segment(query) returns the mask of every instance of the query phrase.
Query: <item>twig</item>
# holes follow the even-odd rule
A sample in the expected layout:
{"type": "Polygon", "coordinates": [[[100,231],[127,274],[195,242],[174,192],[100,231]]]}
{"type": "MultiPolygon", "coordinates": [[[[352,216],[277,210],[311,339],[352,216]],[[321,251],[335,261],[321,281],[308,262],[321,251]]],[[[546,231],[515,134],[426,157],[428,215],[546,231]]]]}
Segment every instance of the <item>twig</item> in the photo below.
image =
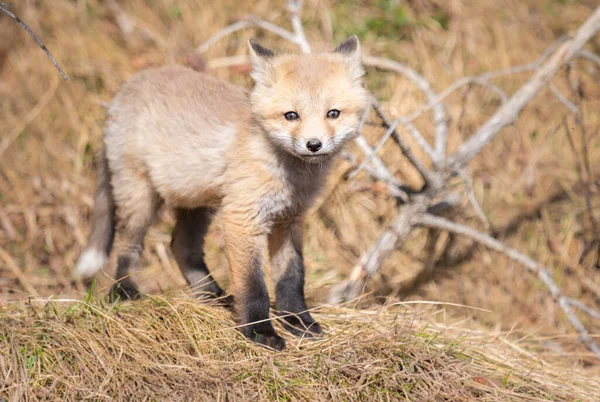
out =
{"type": "Polygon", "coordinates": [[[594,310],[582,302],[578,300],[572,298],[568,298],[567,300],[569,304],[581,310],[589,315],[594,318],[600,320],[600,313],[594,310]]]}
{"type": "Polygon", "coordinates": [[[566,98],[554,84],[550,83],[549,86],[550,89],[557,98],[562,103],[573,113],[577,113],[578,109],[576,105],[566,98]]]}
{"type": "MultiPolygon", "coordinates": [[[[409,197],[405,192],[400,189],[401,183],[387,168],[375,153],[362,134],[365,125],[373,106],[369,106],[364,112],[359,123],[357,130],[357,136],[355,141],[365,156],[365,162],[368,158],[372,167],[370,170],[371,175],[380,180],[385,182],[392,196],[402,199],[404,202],[408,202],[409,197]]],[[[363,168],[367,165],[364,162],[363,168]]]]}
{"type": "MultiPolygon", "coordinates": [[[[392,175],[382,161],[377,156],[371,157],[371,168],[375,173],[374,177],[381,179],[386,183],[390,192],[393,196],[401,199],[405,202],[408,202],[409,198],[407,194],[400,189],[401,182],[392,175]]],[[[362,135],[360,135],[354,140],[365,155],[373,155],[374,151],[373,150],[362,135]]]]}
{"type": "MultiPolygon", "coordinates": [[[[439,185],[437,177],[425,167],[422,163],[413,153],[411,149],[401,136],[400,136],[394,128],[391,134],[392,137],[399,147],[404,155],[421,175],[427,186],[434,188],[440,187],[439,185]]],[[[374,109],[386,128],[390,128],[392,124],[377,100],[373,99],[372,103],[374,109]]]]}
{"type": "Polygon", "coordinates": [[[585,49],[582,49],[577,52],[577,56],[584,58],[591,61],[595,63],[600,67],[600,56],[585,49]]]}
{"type": "Polygon", "coordinates": [[[106,0],[107,7],[114,17],[119,29],[124,36],[126,41],[131,41],[131,35],[135,30],[136,28],[147,38],[158,44],[165,45],[164,40],[158,35],[146,26],[142,26],[132,19],[120,6],[116,0],[106,0]]]}
{"type": "Polygon", "coordinates": [[[303,0],[287,0],[287,8],[289,13],[290,19],[291,24],[295,34],[295,40],[292,42],[297,43],[303,53],[307,54],[311,53],[311,49],[305,35],[300,16],[300,12],[302,8],[303,4],[303,0]]]}
{"type": "Polygon", "coordinates": [[[558,45],[564,42],[566,38],[561,38],[548,47],[545,51],[535,62],[523,65],[516,66],[509,68],[485,73],[477,75],[463,77],[452,84],[427,103],[407,117],[409,121],[413,121],[426,112],[441,102],[455,91],[467,85],[475,84],[483,86],[488,88],[495,92],[500,96],[502,103],[507,101],[505,92],[495,85],[490,82],[491,79],[535,70],[545,61],[551,52],[555,50],[558,45]]]}
{"type": "Polygon", "coordinates": [[[533,76],[513,95],[507,103],[500,107],[490,119],[480,127],[478,131],[468,140],[449,158],[448,167],[449,171],[455,171],[467,165],[481,150],[487,144],[498,134],[502,128],[516,120],[520,112],[543,87],[547,85],[558,69],[567,63],[600,28],[600,7],[598,7],[581,27],[577,31],[573,38],[565,42],[533,76]]]}
{"type": "Polygon", "coordinates": [[[472,181],[471,177],[467,175],[465,171],[461,169],[458,173],[461,178],[465,184],[466,189],[469,199],[470,203],[479,219],[484,223],[486,230],[490,227],[489,221],[477,199],[474,193],[472,186],[472,181]]]}
{"type": "Polygon", "coordinates": [[[407,118],[400,116],[398,119],[400,123],[409,133],[417,143],[423,151],[436,166],[440,161],[434,150],[433,150],[429,144],[415,125],[410,122],[407,118]]]}
{"type": "MultiPolygon", "coordinates": [[[[356,168],[347,175],[347,179],[351,179],[355,177],[361,170],[375,158],[377,158],[377,153],[383,146],[387,140],[391,135],[393,131],[399,123],[399,119],[396,119],[387,130],[385,134],[379,140],[375,147],[368,150],[368,155],[366,152],[365,158],[356,168]]],[[[368,110],[370,111],[370,107],[368,110]]]]}
{"type": "Polygon", "coordinates": [[[362,60],[364,64],[383,69],[389,70],[403,75],[409,79],[417,85],[425,95],[429,103],[432,103],[433,112],[436,129],[436,137],[435,152],[438,159],[444,159],[444,155],[446,150],[447,138],[447,132],[446,115],[442,104],[438,101],[434,102],[437,97],[433,91],[428,81],[414,70],[398,62],[383,58],[363,55],[362,60]]]}
{"type": "MultiPolygon", "coordinates": [[[[401,182],[397,178],[393,176],[389,177],[388,174],[391,175],[391,173],[379,170],[372,166],[367,165],[362,169],[365,171],[371,176],[375,179],[381,181],[386,184],[387,189],[392,196],[401,199],[405,203],[409,201],[409,195],[401,189],[401,182]]],[[[345,151],[341,151],[341,157],[353,164],[356,164],[356,157],[353,155],[345,151]]]]}
{"type": "Polygon", "coordinates": [[[204,53],[214,44],[225,37],[243,29],[254,27],[260,28],[266,30],[291,42],[299,45],[296,36],[290,32],[274,24],[264,20],[253,17],[246,20],[239,21],[224,28],[213,35],[199,46],[196,50],[197,53],[204,53]]]}
{"type": "Polygon", "coordinates": [[[446,219],[427,214],[420,216],[419,224],[425,227],[439,229],[468,237],[474,240],[524,266],[529,270],[537,275],[540,280],[545,284],[554,299],[565,314],[570,322],[572,327],[578,332],[581,340],[590,351],[600,358],[600,348],[590,336],[589,333],[577,317],[571,308],[571,301],[563,295],[560,289],[555,282],[547,268],[536,262],[527,256],[511,248],[490,236],[480,232],[468,226],[453,222],[446,219]]]}
{"type": "Polygon", "coordinates": [[[58,63],[54,58],[50,52],[41,40],[26,24],[9,9],[10,7],[8,4],[0,2],[0,10],[16,21],[20,25],[21,25],[38,44],[40,47],[46,54],[52,62],[59,72],[64,80],[68,80],[68,78],[58,63]]]}

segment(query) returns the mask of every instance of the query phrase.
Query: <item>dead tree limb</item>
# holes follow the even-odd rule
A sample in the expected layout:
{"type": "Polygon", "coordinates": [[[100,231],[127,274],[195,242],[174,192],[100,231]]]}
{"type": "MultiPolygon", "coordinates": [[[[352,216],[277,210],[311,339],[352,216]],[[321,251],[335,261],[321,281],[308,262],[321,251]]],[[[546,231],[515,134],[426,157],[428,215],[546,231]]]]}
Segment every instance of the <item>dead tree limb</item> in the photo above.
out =
{"type": "MultiPolygon", "coordinates": [[[[402,153],[421,175],[426,185],[421,189],[404,193],[404,203],[390,226],[361,257],[346,280],[333,288],[330,294],[330,301],[334,302],[357,297],[363,289],[368,278],[375,274],[392,251],[402,245],[416,227],[427,227],[437,233],[441,230],[471,238],[523,265],[543,281],[586,347],[600,358],[600,350],[571,308],[575,306],[596,319],[598,313],[582,303],[564,296],[547,269],[531,259],[490,236],[469,227],[432,215],[451,210],[458,204],[459,198],[455,191],[449,190],[449,179],[455,175],[461,175],[465,181],[466,189],[477,214],[485,218],[472,192],[470,178],[463,173],[466,165],[508,125],[515,121],[522,110],[540,90],[549,85],[551,79],[557,71],[574,57],[582,57],[599,64],[600,58],[582,47],[600,28],[600,7],[598,7],[581,26],[571,39],[561,38],[551,46],[533,63],[460,79],[439,94],[435,93],[427,80],[411,68],[392,60],[363,55],[364,64],[402,74],[414,83],[425,95],[427,102],[408,117],[389,118],[379,103],[373,98],[372,106],[387,131],[374,148],[368,144],[361,132],[369,112],[364,115],[358,132],[357,143],[365,158],[358,167],[364,169],[376,179],[384,181],[391,195],[398,196],[399,183],[375,153],[390,136],[402,153]],[[445,110],[442,101],[457,89],[472,84],[483,86],[494,92],[501,99],[501,106],[449,159],[445,158],[448,134],[445,110]],[[491,79],[524,72],[534,72],[528,81],[509,98],[491,79]],[[411,122],[432,108],[435,125],[435,147],[430,145],[411,122]],[[406,129],[432,162],[432,168],[428,169],[414,154],[404,139],[396,130],[398,125],[406,129]]],[[[300,15],[303,0],[287,0],[287,8],[293,33],[263,20],[241,21],[229,26],[214,35],[197,49],[201,52],[206,51],[212,44],[230,34],[244,28],[256,26],[271,32],[299,46],[303,53],[310,53],[311,49],[302,26],[300,15]]],[[[550,89],[572,112],[574,105],[556,88],[550,85],[550,89]]],[[[217,65],[224,66],[247,62],[247,58],[238,57],[234,60],[229,58],[221,59],[217,65]]],[[[353,160],[349,155],[345,154],[348,159],[353,160]]]]}
{"type": "Polygon", "coordinates": [[[328,298],[330,303],[338,303],[344,300],[354,299],[360,295],[368,278],[378,271],[380,267],[390,254],[406,240],[419,220],[419,216],[425,212],[426,206],[424,202],[413,202],[402,207],[400,212],[389,227],[378,239],[367,252],[363,254],[357,263],[353,268],[349,277],[341,283],[333,287],[328,298]]]}
{"type": "Polygon", "coordinates": [[[62,76],[63,80],[68,80],[68,78],[58,63],[45,45],[37,35],[18,17],[10,10],[10,5],[0,2],[0,10],[13,19],[36,41],[42,50],[43,50],[62,76]]]}
{"type": "Polygon", "coordinates": [[[488,235],[478,231],[468,226],[453,222],[446,219],[427,214],[424,214],[419,218],[418,225],[434,229],[438,229],[449,232],[461,235],[472,239],[524,266],[538,277],[549,290],[553,298],[566,315],[572,326],[578,333],[582,342],[586,345],[586,347],[600,358],[600,348],[590,336],[588,332],[572,310],[571,304],[588,312],[594,311],[580,302],[574,304],[573,301],[565,297],[553,279],[551,274],[547,268],[523,254],[488,235]]]}
{"type": "Polygon", "coordinates": [[[507,125],[515,121],[523,108],[528,104],[539,91],[548,84],[550,80],[560,68],[570,61],[573,56],[582,49],[584,45],[600,28],[600,8],[599,6],[577,31],[575,35],[560,46],[543,66],[511,97],[509,101],[499,108],[491,118],[449,158],[447,168],[451,171],[455,171],[465,166],[507,125]]]}

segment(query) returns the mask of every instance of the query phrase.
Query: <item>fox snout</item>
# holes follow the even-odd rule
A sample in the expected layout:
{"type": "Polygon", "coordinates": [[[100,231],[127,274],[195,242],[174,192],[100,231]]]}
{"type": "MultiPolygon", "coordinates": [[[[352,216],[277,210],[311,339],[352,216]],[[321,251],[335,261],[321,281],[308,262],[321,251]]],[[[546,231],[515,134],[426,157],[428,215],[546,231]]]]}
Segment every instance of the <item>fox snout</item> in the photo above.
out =
{"type": "Polygon", "coordinates": [[[314,153],[318,152],[322,147],[323,144],[322,143],[319,139],[315,138],[311,138],[313,139],[308,140],[306,144],[306,148],[310,151],[314,153]]]}

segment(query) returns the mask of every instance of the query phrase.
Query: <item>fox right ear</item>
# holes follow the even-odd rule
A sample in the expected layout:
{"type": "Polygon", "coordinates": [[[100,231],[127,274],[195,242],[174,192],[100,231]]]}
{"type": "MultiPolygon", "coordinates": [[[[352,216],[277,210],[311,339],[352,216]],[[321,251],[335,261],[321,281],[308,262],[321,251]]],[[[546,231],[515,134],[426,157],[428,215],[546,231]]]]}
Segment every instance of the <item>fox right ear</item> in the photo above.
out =
{"type": "Polygon", "coordinates": [[[270,59],[275,56],[274,52],[262,46],[253,39],[249,39],[248,44],[252,68],[251,76],[256,82],[265,84],[269,81],[270,71],[270,59]]]}

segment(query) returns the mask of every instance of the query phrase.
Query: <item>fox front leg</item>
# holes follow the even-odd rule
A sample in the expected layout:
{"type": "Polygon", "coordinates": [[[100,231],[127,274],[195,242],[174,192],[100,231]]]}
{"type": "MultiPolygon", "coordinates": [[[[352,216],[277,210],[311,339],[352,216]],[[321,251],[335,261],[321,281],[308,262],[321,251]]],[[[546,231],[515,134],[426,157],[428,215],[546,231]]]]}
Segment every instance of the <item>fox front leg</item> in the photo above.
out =
{"type": "Polygon", "coordinates": [[[302,251],[302,221],[293,221],[295,222],[281,224],[274,227],[269,237],[269,250],[276,289],[276,300],[278,313],[281,315],[284,328],[295,335],[311,337],[322,333],[322,328],[311,316],[307,309],[304,292],[305,272],[302,251]]]}
{"type": "Polygon", "coordinates": [[[223,226],[230,269],[232,291],[234,298],[234,306],[242,332],[245,336],[253,341],[277,350],[285,349],[285,340],[277,334],[269,318],[270,301],[263,274],[264,252],[267,236],[250,223],[245,222],[238,217],[223,215],[223,226]]]}

